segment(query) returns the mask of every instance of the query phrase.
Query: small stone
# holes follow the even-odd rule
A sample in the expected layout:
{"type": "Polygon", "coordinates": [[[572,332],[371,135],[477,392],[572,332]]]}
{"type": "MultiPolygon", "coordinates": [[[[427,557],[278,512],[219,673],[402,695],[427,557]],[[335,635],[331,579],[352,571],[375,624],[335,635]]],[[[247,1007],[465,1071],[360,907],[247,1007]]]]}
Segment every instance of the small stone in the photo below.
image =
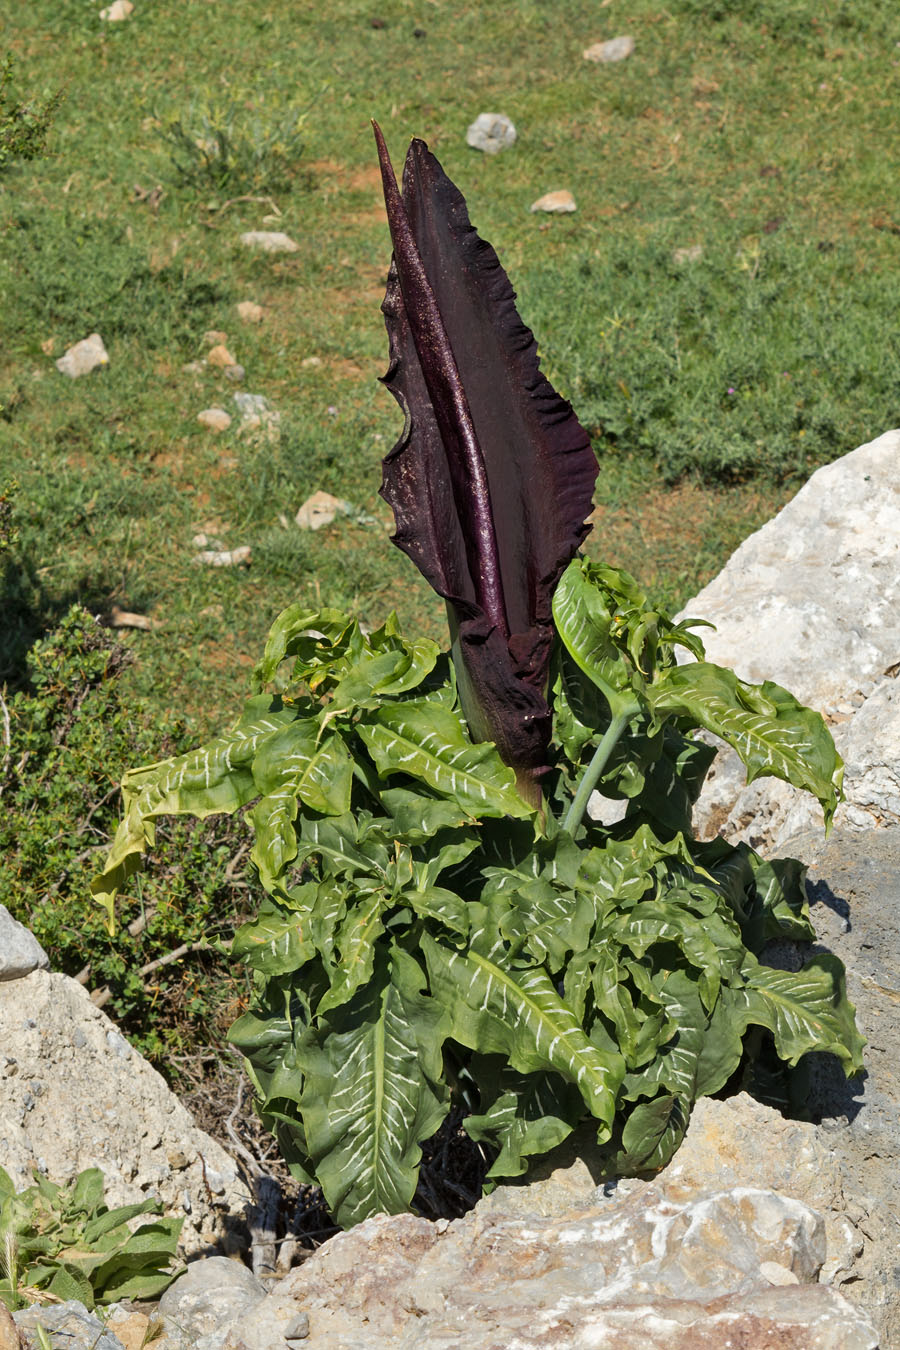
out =
{"type": "Polygon", "coordinates": [[[568,213],[576,211],[576,203],[572,194],[567,190],[559,190],[547,193],[531,204],[530,211],[535,212],[541,211],[551,213],[568,213]]]}
{"type": "Polygon", "coordinates": [[[114,628],[124,628],[149,631],[154,627],[153,620],[148,616],[123,610],[119,606],[114,604],[111,608],[110,619],[110,626],[114,628]]]}
{"type": "Polygon", "coordinates": [[[630,36],[620,36],[615,38],[593,44],[583,52],[584,59],[592,62],[608,64],[622,61],[632,54],[635,46],[634,38],[630,36]]]}
{"type": "Polygon", "coordinates": [[[760,1272],[771,1285],[780,1286],[795,1285],[800,1283],[798,1276],[791,1270],[775,1261],[767,1260],[760,1263],[760,1272]]]}
{"type": "Polygon", "coordinates": [[[49,960],[45,952],[31,932],[11,916],[7,908],[0,903],[0,981],[16,979],[26,976],[36,969],[48,969],[49,960]]]}
{"type": "Polygon", "coordinates": [[[695,245],[686,246],[675,249],[672,254],[672,261],[677,265],[698,262],[702,257],[703,250],[701,244],[693,244],[695,245]]]}
{"type": "Polygon", "coordinates": [[[235,363],[224,368],[224,374],[227,379],[234,383],[241,383],[245,379],[246,373],[245,369],[240,363],[235,363]]]}
{"type": "Polygon", "coordinates": [[[221,408],[208,408],[197,414],[197,421],[206,428],[218,433],[226,430],[230,427],[232,420],[231,416],[221,408]]]}
{"type": "Polygon", "coordinates": [[[242,322],[249,323],[258,324],[262,322],[264,317],[264,311],[262,306],[255,302],[247,300],[239,302],[236,307],[238,315],[242,322]]]}
{"type": "Polygon", "coordinates": [[[125,1350],[141,1350],[149,1344],[148,1333],[150,1326],[150,1318],[142,1313],[125,1309],[120,1305],[113,1304],[107,1311],[107,1324],[121,1343],[125,1350]]]}
{"type": "Polygon", "coordinates": [[[353,509],[349,503],[324,492],[320,491],[315,493],[304,502],[298,510],[295,519],[298,526],[302,529],[317,530],[331,523],[338,514],[350,514],[353,509]]]}
{"type": "Polygon", "coordinates": [[[109,357],[100,334],[94,333],[73,345],[55,363],[58,370],[72,379],[88,374],[96,368],[109,364],[109,357]]]}
{"type": "Polygon", "coordinates": [[[466,138],[468,145],[489,154],[495,154],[515,143],[517,136],[516,130],[510,119],[503,114],[491,113],[481,113],[468,128],[466,138]]]}
{"type": "Polygon", "coordinates": [[[102,21],[113,22],[118,22],[127,19],[132,13],[134,9],[134,4],[129,0],[114,0],[113,4],[101,11],[99,16],[102,21]]]}
{"type": "Polygon", "coordinates": [[[309,1318],[306,1312],[301,1311],[292,1319],[284,1330],[283,1334],[285,1341],[297,1341],[305,1339],[309,1336],[309,1318]]]}
{"type": "Polygon", "coordinates": [[[224,344],[216,344],[209,351],[206,359],[209,364],[218,368],[225,368],[236,364],[236,359],[224,344]]]}
{"type": "Polygon", "coordinates": [[[286,233],[278,231],[250,231],[241,234],[240,240],[245,246],[269,253],[277,253],[284,252],[291,253],[299,251],[299,247],[286,233]]]}
{"type": "MultiPolygon", "coordinates": [[[[167,1339],[171,1337],[176,1345],[196,1343],[201,1337],[217,1335],[232,1321],[260,1303],[267,1291],[246,1266],[225,1257],[214,1256],[189,1265],[185,1274],[165,1291],[160,1300],[157,1315],[167,1339]]],[[[216,1341],[221,1346],[224,1337],[216,1341]]]]}
{"type": "Polygon", "coordinates": [[[211,330],[204,331],[203,338],[203,343],[207,346],[214,346],[227,344],[228,337],[226,332],[221,330],[211,330]]]}
{"type": "Polygon", "coordinates": [[[194,559],[195,563],[218,567],[242,565],[249,566],[251,558],[251,547],[246,545],[237,547],[231,550],[212,550],[199,552],[194,559]]]}
{"type": "Polygon", "coordinates": [[[182,372],[190,374],[200,374],[207,368],[207,362],[202,359],[187,363],[182,366],[182,372]]]}
{"type": "Polygon", "coordinates": [[[317,368],[323,366],[323,361],[321,357],[315,355],[311,355],[303,359],[300,365],[305,368],[317,368]]]}

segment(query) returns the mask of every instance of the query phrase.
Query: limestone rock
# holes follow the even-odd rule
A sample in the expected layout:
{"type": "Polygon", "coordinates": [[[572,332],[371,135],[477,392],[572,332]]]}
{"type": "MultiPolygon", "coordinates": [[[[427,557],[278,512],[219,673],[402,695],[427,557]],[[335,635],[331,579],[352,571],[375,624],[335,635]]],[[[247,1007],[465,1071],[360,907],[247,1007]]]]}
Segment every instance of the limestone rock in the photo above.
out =
{"type": "MultiPolygon", "coordinates": [[[[751,683],[771,678],[827,717],[845,764],[846,802],[838,808],[836,823],[855,829],[900,822],[900,701],[895,681],[900,659],[900,431],[891,431],[817,471],[784,509],[739,547],[720,574],[685,607],[684,613],[711,621],[717,628],[701,632],[710,660],[730,667],[751,683]]],[[[793,834],[821,828],[821,811],[811,798],[769,777],[747,787],[736,754],[722,750],[698,801],[694,828],[702,838],[718,832],[769,853],[781,852],[793,834]]]]}
{"type": "Polygon", "coordinates": [[[204,550],[198,553],[193,560],[195,564],[217,567],[238,566],[249,566],[252,552],[250,545],[242,545],[229,550],[220,549],[204,550]]]}
{"type": "Polygon", "coordinates": [[[265,1350],[283,1340],[293,1318],[306,1314],[309,1350],[415,1350],[451,1347],[583,1350],[589,1346],[722,1347],[726,1332],[736,1345],[795,1344],[873,1350],[878,1342],[870,1324],[835,1289],[814,1283],[827,1258],[831,1233],[841,1242],[835,1206],[841,1202],[838,1166],[812,1125],[785,1121],[776,1113],[742,1095],[730,1102],[700,1102],[681,1152],[657,1178],[598,1188],[592,1178],[589,1134],[572,1144],[575,1160],[526,1186],[502,1186],[461,1220],[436,1225],[411,1215],[377,1216],[332,1239],[230,1328],[224,1350],[265,1350]]]}
{"type": "Polygon", "coordinates": [[[236,359],[232,354],[224,343],[217,343],[208,351],[206,360],[209,364],[218,368],[223,369],[232,366],[236,363],[236,359]]]}
{"type": "Polygon", "coordinates": [[[49,959],[35,937],[27,928],[12,917],[6,907],[0,903],[0,981],[14,980],[25,976],[37,969],[48,969],[49,959]]]}
{"type": "Polygon", "coordinates": [[[129,0],[113,0],[112,4],[100,11],[99,17],[102,21],[115,22],[123,21],[130,17],[134,10],[134,4],[129,0]]]}
{"type": "Polygon", "coordinates": [[[277,443],[280,438],[281,413],[272,409],[268,399],[263,395],[246,392],[235,393],[233,397],[241,417],[238,435],[254,443],[258,442],[277,443]]]}
{"type": "Polygon", "coordinates": [[[245,300],[238,303],[236,307],[238,317],[245,323],[258,324],[262,322],[264,318],[264,310],[262,306],[253,301],[245,300]]]}
{"type": "Polygon", "coordinates": [[[517,138],[516,129],[510,119],[503,114],[491,113],[481,113],[468,128],[466,138],[468,145],[489,154],[495,154],[513,145],[517,138]]]}
{"type": "Polygon", "coordinates": [[[211,408],[203,410],[197,414],[197,421],[208,429],[218,433],[226,430],[230,427],[232,420],[231,416],[224,410],[220,408],[211,408]]]}
{"type": "Polygon", "coordinates": [[[268,253],[293,253],[299,251],[299,246],[286,233],[279,231],[250,231],[241,234],[240,241],[247,247],[268,253]]]}
{"type": "Polygon", "coordinates": [[[701,244],[694,244],[673,249],[672,260],[676,265],[682,265],[697,262],[701,260],[703,252],[701,244]]]}
{"type": "Polygon", "coordinates": [[[900,1153],[900,1062],[896,1053],[900,1037],[900,944],[897,937],[897,915],[900,910],[900,826],[859,832],[836,828],[808,875],[811,915],[821,941],[845,963],[848,998],[856,1006],[859,1028],[868,1041],[864,1051],[867,1078],[848,1083],[830,1056],[813,1057],[808,1105],[815,1118],[821,1118],[819,1135],[832,1151],[841,1174],[846,1213],[866,1238],[865,1249],[841,1279],[853,1278],[854,1298],[875,1321],[885,1346],[900,1345],[900,1288],[897,1283],[895,1254],[900,1248],[900,1210],[897,1203],[896,1161],[900,1153]]]}
{"type": "Polygon", "coordinates": [[[185,1274],[165,1291],[160,1300],[156,1320],[165,1336],[167,1350],[219,1350],[223,1343],[225,1327],[265,1298],[266,1289],[245,1265],[224,1257],[214,1257],[190,1264],[185,1274]]]}
{"type": "Polygon", "coordinates": [[[94,333],[70,347],[55,363],[58,370],[72,379],[91,373],[94,369],[105,366],[109,363],[109,357],[101,336],[94,333]]]}
{"type": "Polygon", "coordinates": [[[295,519],[300,528],[314,531],[331,524],[338,514],[347,515],[353,511],[352,505],[325,492],[319,491],[310,496],[298,509],[295,519]]]}
{"type": "Polygon", "coordinates": [[[103,1323],[95,1314],[89,1312],[83,1304],[75,1300],[61,1303],[45,1305],[36,1304],[14,1313],[13,1318],[18,1328],[25,1335],[27,1350],[37,1349],[41,1343],[37,1336],[37,1329],[42,1327],[54,1347],[64,1345],[72,1350],[123,1350],[122,1342],[103,1323]]]}
{"type": "Polygon", "coordinates": [[[36,970],[23,979],[0,984],[0,1162],[19,1188],[32,1183],[32,1169],[37,1166],[56,1182],[66,1182],[86,1167],[99,1166],[105,1174],[107,1204],[114,1207],[157,1195],[169,1211],[185,1215],[181,1249],[187,1254],[215,1242],[241,1222],[250,1196],[228,1154],[199,1128],[157,1072],[123,1038],[106,1015],[92,1003],[84,987],[65,975],[36,970]]]}
{"type": "Polygon", "coordinates": [[[224,367],[224,376],[233,383],[242,383],[246,376],[246,372],[244,366],[238,363],[224,367]]]}
{"type": "Polygon", "coordinates": [[[635,46],[634,38],[630,36],[620,36],[608,40],[595,43],[583,51],[583,58],[591,62],[606,64],[622,61],[632,54],[635,46]]]}
{"type": "Polygon", "coordinates": [[[799,700],[830,714],[858,692],[866,696],[900,657],[900,430],[893,430],[816,471],[784,509],[740,545],[718,576],[685,606],[684,613],[714,622],[717,630],[701,629],[709,660],[734,668],[740,677],[756,683],[769,678],[789,689],[799,700]]]}
{"type": "Polygon", "coordinates": [[[576,203],[572,193],[566,190],[548,192],[531,204],[530,211],[534,213],[539,211],[551,213],[570,213],[576,211],[576,203]]]}

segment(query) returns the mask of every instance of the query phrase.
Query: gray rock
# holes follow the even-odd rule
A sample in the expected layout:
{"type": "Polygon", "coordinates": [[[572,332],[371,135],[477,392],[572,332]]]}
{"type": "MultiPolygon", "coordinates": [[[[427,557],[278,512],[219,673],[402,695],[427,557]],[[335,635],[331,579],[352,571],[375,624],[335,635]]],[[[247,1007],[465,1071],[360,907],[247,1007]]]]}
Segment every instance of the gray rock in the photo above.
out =
{"type": "Polygon", "coordinates": [[[900,1345],[900,1298],[895,1255],[900,1249],[900,1206],[896,1182],[897,1159],[900,1153],[900,960],[896,921],[900,908],[900,826],[857,833],[845,829],[834,832],[808,876],[812,918],[822,943],[846,964],[848,997],[856,1007],[859,1026],[868,1043],[864,1051],[866,1079],[848,1083],[834,1060],[826,1056],[813,1057],[808,1105],[815,1118],[821,1119],[820,1137],[830,1145],[840,1169],[847,1213],[866,1240],[864,1250],[846,1277],[855,1279],[853,1298],[873,1318],[886,1346],[900,1345]]]}
{"type": "Polygon", "coordinates": [[[182,1198],[186,1190],[192,1203],[182,1231],[181,1250],[185,1254],[214,1245],[242,1222],[250,1195],[226,1151],[201,1130],[155,1070],[120,1035],[107,1016],[92,1003],[84,987],[65,975],[36,970],[23,979],[0,984],[0,1162],[18,1187],[28,1185],[37,1164],[56,1182],[69,1180],[86,1167],[99,1166],[105,1175],[107,1203],[112,1207],[133,1203],[155,1194],[171,1212],[184,1213],[182,1198]],[[39,1096],[31,1088],[35,1079],[44,1086],[39,1096]]]}
{"type": "Polygon", "coordinates": [[[635,46],[634,38],[630,36],[620,36],[615,38],[593,44],[582,52],[584,59],[595,63],[606,64],[620,62],[632,54],[635,46]]]}
{"type": "Polygon", "coordinates": [[[0,903],[0,981],[13,980],[26,976],[35,969],[48,969],[49,960],[45,952],[31,932],[11,916],[7,908],[0,903]]]}
{"type": "Polygon", "coordinates": [[[229,1324],[260,1302],[265,1297],[266,1289],[245,1265],[224,1257],[213,1257],[190,1264],[184,1275],[167,1289],[160,1300],[156,1319],[166,1338],[167,1350],[221,1350],[229,1324]]]}
{"type": "Polygon", "coordinates": [[[36,1350],[40,1343],[36,1334],[38,1328],[42,1328],[48,1335],[54,1350],[65,1347],[69,1350],[124,1350],[122,1342],[93,1314],[89,1312],[82,1303],[72,1300],[64,1303],[44,1305],[34,1305],[13,1313],[13,1319],[20,1331],[25,1333],[26,1345],[25,1350],[36,1350]]]}
{"type": "Polygon", "coordinates": [[[241,243],[248,247],[268,253],[293,253],[298,251],[299,247],[286,233],[279,231],[249,231],[241,234],[240,239],[241,243]]]}
{"type": "Polygon", "coordinates": [[[58,370],[71,378],[77,378],[109,363],[109,357],[100,334],[94,333],[70,347],[55,363],[58,370]]]}
{"type": "Polygon", "coordinates": [[[495,154],[513,145],[517,138],[516,130],[510,119],[503,114],[491,113],[481,113],[468,128],[466,138],[468,145],[489,154],[495,154]]]}

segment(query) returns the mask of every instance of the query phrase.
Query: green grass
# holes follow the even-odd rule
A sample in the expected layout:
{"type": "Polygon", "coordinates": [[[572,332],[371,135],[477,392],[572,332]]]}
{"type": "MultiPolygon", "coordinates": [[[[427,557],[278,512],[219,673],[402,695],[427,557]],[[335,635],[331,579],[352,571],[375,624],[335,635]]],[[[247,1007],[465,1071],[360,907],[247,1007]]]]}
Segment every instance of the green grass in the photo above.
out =
{"type": "MultiPolygon", "coordinates": [[[[380,302],[390,252],[368,119],[378,117],[398,165],[411,134],[426,138],[467,197],[473,219],[507,265],[550,376],[591,429],[601,462],[593,552],[634,571],[663,601],[679,605],[718,570],[733,547],[785,501],[813,468],[900,422],[900,213],[896,205],[900,11],[880,0],[673,0],[669,3],[512,0],[507,6],[335,0],[329,7],[192,0],[139,0],[129,22],[101,24],[99,0],[40,0],[13,8],[2,39],[15,58],[15,99],[41,106],[61,88],[47,158],[9,166],[0,176],[0,492],[14,479],[16,544],[0,556],[0,687],[29,690],[28,651],[78,600],[105,617],[115,605],[152,614],[154,630],[122,637],[137,659],[118,677],[121,700],[141,711],[141,755],[174,715],[198,738],[234,714],[272,617],[294,599],[353,608],[372,624],[396,607],[404,628],[443,638],[443,608],[405,558],[388,544],[389,513],[377,497],[381,458],[399,431],[398,409],[376,381],[387,363],[380,302]],[[205,353],[205,330],[220,329],[247,375],[242,389],[265,394],[282,415],[281,441],[266,445],[203,430],[195,414],[214,403],[229,407],[235,388],[219,370],[184,371],[205,353]],[[352,501],[375,525],[343,519],[311,536],[292,524],[297,507],[318,488],[352,501]],[[466,148],[465,126],[482,110],[506,112],[520,132],[514,149],[490,158],[466,148]],[[97,330],[111,352],[108,369],[71,383],[52,364],[68,345],[97,330]],[[198,568],[191,539],[199,530],[253,550],[249,570],[198,568]],[[252,255],[238,242],[241,231],[285,229],[300,246],[294,255],[252,255]],[[584,62],[582,48],[622,32],[635,36],[633,57],[609,68],[584,62]],[[576,195],[577,213],[553,218],[528,212],[538,195],[564,186],[576,195]],[[245,298],[265,306],[262,325],[241,324],[234,306],[245,298]],[[694,246],[700,259],[677,263],[674,250],[694,246]]],[[[18,886],[16,857],[0,873],[0,898],[28,916],[36,896],[18,886]]],[[[111,782],[134,755],[125,735],[102,751],[111,782]]],[[[82,876],[61,880],[54,904],[83,905],[82,876]]],[[[93,819],[109,829],[112,805],[93,819]]]]}

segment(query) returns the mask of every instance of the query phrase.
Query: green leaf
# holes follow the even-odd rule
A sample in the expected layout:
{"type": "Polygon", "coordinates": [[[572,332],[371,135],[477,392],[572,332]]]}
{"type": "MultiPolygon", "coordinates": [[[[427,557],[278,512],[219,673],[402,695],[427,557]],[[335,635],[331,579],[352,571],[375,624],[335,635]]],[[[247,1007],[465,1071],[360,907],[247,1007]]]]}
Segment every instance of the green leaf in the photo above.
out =
{"type": "Polygon", "coordinates": [[[298,1065],[306,1075],[301,1108],[308,1149],[330,1208],[343,1228],[376,1214],[406,1211],[414,1195],[421,1152],[418,1144],[435,1132],[449,1109],[448,1093],[441,1084],[442,1068],[441,1046],[446,1034],[445,1014],[437,1000],[423,995],[424,976],[413,958],[394,947],[388,960],[351,1002],[335,1009],[322,1026],[317,1044],[298,1049],[298,1065]]]}
{"type": "Polygon", "coordinates": [[[346,668],[348,657],[363,651],[364,643],[357,623],[352,617],[334,609],[310,610],[297,603],[282,611],[270,630],[263,657],[255,669],[253,679],[255,687],[260,691],[273,680],[282,661],[289,657],[296,657],[293,675],[294,680],[306,679],[332,671],[336,666],[339,672],[346,668]]]}
{"type": "Polygon", "coordinates": [[[748,952],[743,968],[745,988],[734,991],[734,1006],[747,1022],[765,1026],[773,1033],[777,1054],[789,1064],[796,1064],[802,1055],[811,1051],[826,1051],[840,1058],[848,1077],[863,1070],[862,1050],[866,1042],[855,1026],[855,1010],[846,997],[844,967],[832,954],[817,954],[798,972],[777,970],[761,964],[748,952]]]}
{"type": "Polygon", "coordinates": [[[521,1076],[507,1069],[499,1076],[497,1097],[488,1110],[465,1118],[462,1126],[473,1140],[499,1144],[500,1151],[488,1174],[492,1177],[516,1177],[527,1171],[529,1157],[546,1153],[566,1139],[584,1113],[584,1105],[578,1089],[555,1074],[539,1072],[521,1076]]]}
{"type": "Polygon", "coordinates": [[[462,826],[470,822],[471,816],[455,803],[404,788],[387,788],[380,793],[381,804],[389,812],[392,819],[392,837],[411,845],[427,842],[441,830],[462,826]]]}
{"type": "Polygon", "coordinates": [[[575,1084],[593,1115],[609,1130],[615,1113],[616,1092],[625,1069],[620,1056],[600,1052],[585,1035],[577,1018],[561,999],[547,973],[539,968],[510,972],[495,960],[471,949],[467,955],[451,950],[424,934],[421,940],[427,961],[433,994],[452,1019],[452,1036],[462,1044],[483,1053],[505,1053],[512,1067],[523,1074],[538,1070],[555,1070],[567,1081],[575,1084]]]}
{"type": "Polygon", "coordinates": [[[657,996],[665,1010],[669,1027],[674,1034],[662,1044],[656,1057],[646,1068],[626,1076],[624,1084],[625,1100],[654,1097],[661,1092],[679,1097],[690,1107],[698,1097],[712,1094],[723,1087],[740,1062],[742,1050],[742,1037],[747,1022],[724,1002],[725,989],[711,1015],[704,1006],[695,981],[686,971],[677,970],[666,973],[656,986],[657,996]]]}
{"type": "Polygon", "coordinates": [[[258,791],[265,794],[250,816],[256,836],[251,856],[267,889],[271,889],[297,854],[297,841],[294,823],[300,803],[311,810],[338,817],[349,810],[353,780],[353,761],[341,735],[325,735],[320,744],[318,724],[314,719],[303,719],[282,729],[263,744],[253,763],[253,775],[258,791]]]}
{"type": "Polygon", "coordinates": [[[220,812],[232,812],[249,802],[257,793],[250,765],[261,743],[296,716],[291,710],[282,708],[279,701],[266,695],[251,701],[233,731],[196,750],[126,773],[122,786],[125,811],[102,873],[92,881],[92,894],[106,910],[113,925],[115,895],[139,867],[144,850],[155,841],[153,821],[159,815],[189,814],[201,818],[220,812]]]}
{"type": "Polygon", "coordinates": [[[692,1103],[679,1096],[665,1095],[649,1102],[639,1103],[631,1112],[623,1130],[621,1151],[616,1160],[616,1170],[621,1174],[657,1171],[669,1162],[679,1147],[687,1131],[692,1103]]]}
{"type": "MultiPolygon", "coordinates": [[[[266,897],[262,900],[258,913],[253,919],[239,928],[232,942],[231,953],[233,957],[242,959],[254,969],[262,971],[268,975],[286,974],[298,970],[315,955],[316,948],[312,939],[311,907],[287,908],[266,897]]],[[[302,888],[312,903],[317,891],[314,882],[302,888]]]]}
{"type": "Polygon", "coordinates": [[[576,560],[569,564],[559,581],[553,597],[553,618],[559,636],[575,663],[603,693],[614,713],[622,702],[630,701],[632,680],[631,663],[613,640],[612,632],[614,615],[609,596],[592,583],[592,566],[586,559],[576,560]]]}
{"type": "Polygon", "coordinates": [[[359,988],[371,978],[374,966],[377,939],[384,930],[382,916],[389,903],[388,897],[379,889],[360,899],[348,912],[336,934],[335,945],[340,955],[335,969],[331,974],[332,985],[319,1002],[317,1010],[318,1017],[350,1000],[359,988]]]}
{"type": "Polygon", "coordinates": [[[666,669],[647,693],[654,713],[688,718],[720,737],[734,749],[746,766],[748,783],[762,776],[774,776],[812,793],[821,802],[828,826],[841,795],[844,765],[821,715],[799,703],[792,695],[773,682],[751,685],[739,680],[734,673],[705,661],[666,669]]]}
{"type": "Polygon", "coordinates": [[[71,1190],[70,1207],[81,1211],[87,1214],[93,1214],[103,1202],[104,1192],[104,1177],[100,1168],[88,1168],[79,1173],[71,1190]]]}
{"type": "Polygon", "coordinates": [[[467,812],[470,817],[499,816],[528,817],[532,812],[515,790],[515,773],[502,762],[492,742],[472,743],[460,715],[427,698],[421,698],[381,707],[371,721],[359,724],[358,730],[382,777],[400,772],[418,779],[467,812]]]}

